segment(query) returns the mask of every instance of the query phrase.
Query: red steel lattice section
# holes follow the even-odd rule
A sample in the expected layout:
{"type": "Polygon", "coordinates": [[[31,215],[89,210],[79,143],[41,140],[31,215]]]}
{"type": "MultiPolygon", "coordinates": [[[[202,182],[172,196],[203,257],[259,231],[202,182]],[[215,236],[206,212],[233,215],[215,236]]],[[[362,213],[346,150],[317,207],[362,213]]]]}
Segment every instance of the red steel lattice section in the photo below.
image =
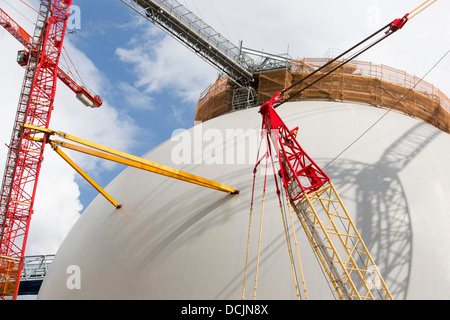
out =
{"type": "Polygon", "coordinates": [[[45,137],[39,139],[27,129],[23,130],[25,124],[48,128],[54,101],[59,59],[66,28],[69,11],[72,0],[42,0],[29,54],[29,60],[26,70],[10,143],[1,192],[0,205],[1,246],[0,251],[0,298],[17,297],[21,272],[32,211],[45,143],[45,137]]]}
{"type": "MultiPolygon", "coordinates": [[[[328,176],[323,171],[304,150],[296,140],[294,130],[290,131],[275,111],[272,106],[277,101],[273,99],[263,104],[259,112],[263,115],[263,130],[272,136],[272,141],[276,141],[275,146],[279,159],[281,165],[280,174],[283,180],[284,186],[292,196],[291,200],[296,201],[302,198],[303,194],[316,191],[322,187],[326,182],[330,180],[328,176]]],[[[274,97],[280,97],[279,93],[274,97]]]]}
{"type": "MultiPolygon", "coordinates": [[[[100,96],[95,94],[91,92],[88,88],[81,84],[79,84],[68,75],[68,71],[64,71],[60,66],[57,72],[58,78],[72,90],[75,94],[85,97],[85,101],[83,101],[84,104],[94,108],[101,106],[103,102],[100,96]]],[[[0,8],[0,25],[2,26],[13,36],[21,43],[22,43],[27,50],[23,51],[24,55],[28,55],[28,50],[32,49],[32,37],[22,28],[5,12],[0,8]]],[[[21,65],[22,61],[18,61],[21,65]]]]}

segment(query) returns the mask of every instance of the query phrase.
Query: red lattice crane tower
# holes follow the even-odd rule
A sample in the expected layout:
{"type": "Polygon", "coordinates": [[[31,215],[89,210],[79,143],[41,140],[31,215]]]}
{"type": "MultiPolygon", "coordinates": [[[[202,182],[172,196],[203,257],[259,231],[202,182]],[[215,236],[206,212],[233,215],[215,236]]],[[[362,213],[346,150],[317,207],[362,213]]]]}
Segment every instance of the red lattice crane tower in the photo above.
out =
{"type": "Polygon", "coordinates": [[[48,128],[52,112],[58,74],[58,66],[72,0],[41,0],[39,12],[34,33],[31,38],[31,44],[23,83],[9,148],[0,197],[0,234],[1,238],[0,257],[0,299],[17,298],[22,266],[33,207],[38,179],[42,161],[46,137],[38,137],[28,129],[24,129],[24,125],[31,125],[48,128]]]}
{"type": "MultiPolygon", "coordinates": [[[[282,185],[288,202],[295,212],[320,262],[323,269],[339,298],[344,300],[361,299],[372,299],[391,300],[392,296],[365,244],[335,188],[331,180],[326,174],[301,147],[296,138],[297,128],[290,130],[274,109],[284,99],[280,92],[261,106],[260,110],[263,120],[262,128],[266,135],[268,148],[267,152],[276,163],[279,168],[278,174],[282,180],[282,185]]],[[[282,192],[277,192],[280,198],[282,192]]]]}

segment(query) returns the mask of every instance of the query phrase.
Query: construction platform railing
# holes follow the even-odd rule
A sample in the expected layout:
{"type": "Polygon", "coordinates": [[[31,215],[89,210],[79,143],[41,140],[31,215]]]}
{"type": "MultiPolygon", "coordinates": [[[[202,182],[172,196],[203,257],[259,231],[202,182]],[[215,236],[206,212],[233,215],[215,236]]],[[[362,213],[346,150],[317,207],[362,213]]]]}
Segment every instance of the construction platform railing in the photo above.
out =
{"type": "MultiPolygon", "coordinates": [[[[361,61],[352,61],[334,72],[328,77],[316,83],[309,88],[298,94],[299,87],[288,91],[289,96],[295,96],[295,101],[310,100],[344,101],[362,103],[399,111],[430,123],[445,132],[450,133],[450,99],[438,88],[421,78],[409,74],[404,71],[384,65],[361,61]]],[[[258,103],[249,106],[255,106],[270,99],[274,94],[288,87],[292,84],[311,74],[322,66],[330,62],[331,58],[306,58],[293,60],[290,69],[282,68],[260,72],[255,75],[258,79],[257,98],[258,103]]],[[[224,77],[204,91],[198,103],[195,118],[196,123],[208,120],[237,109],[233,107],[230,97],[234,89],[224,77]]],[[[305,85],[317,79],[341,62],[338,60],[305,81],[305,85]]]]}
{"type": "MultiPolygon", "coordinates": [[[[437,102],[445,109],[450,112],[450,99],[443,92],[433,85],[424,80],[414,75],[411,75],[404,71],[381,64],[375,64],[370,62],[360,61],[352,61],[343,72],[345,74],[360,75],[369,78],[377,79],[397,84],[410,89],[414,88],[415,91],[426,94],[437,102]]],[[[332,59],[326,58],[305,58],[292,61],[292,74],[303,73],[309,73],[317,69],[332,59]]]]}
{"type": "Polygon", "coordinates": [[[53,260],[55,255],[34,255],[32,256],[27,256],[24,258],[24,262],[22,271],[21,276],[21,281],[27,281],[40,280],[44,279],[51,264],[53,260]]]}

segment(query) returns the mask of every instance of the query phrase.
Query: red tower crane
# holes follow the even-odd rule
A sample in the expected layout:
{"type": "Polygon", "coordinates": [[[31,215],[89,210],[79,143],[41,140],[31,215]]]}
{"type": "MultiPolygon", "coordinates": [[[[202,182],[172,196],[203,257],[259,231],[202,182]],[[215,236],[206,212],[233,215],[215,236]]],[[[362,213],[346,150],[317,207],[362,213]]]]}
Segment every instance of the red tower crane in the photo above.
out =
{"type": "MultiPolygon", "coordinates": [[[[28,59],[9,148],[0,197],[0,298],[4,299],[17,297],[27,238],[39,174],[41,166],[46,137],[38,138],[35,133],[23,126],[30,125],[48,128],[54,101],[58,71],[58,66],[72,0],[41,0],[39,12],[34,33],[29,46],[28,59]]],[[[16,24],[10,23],[7,27],[3,15],[2,24],[26,46],[30,41],[26,41],[27,33],[16,24]]]]}

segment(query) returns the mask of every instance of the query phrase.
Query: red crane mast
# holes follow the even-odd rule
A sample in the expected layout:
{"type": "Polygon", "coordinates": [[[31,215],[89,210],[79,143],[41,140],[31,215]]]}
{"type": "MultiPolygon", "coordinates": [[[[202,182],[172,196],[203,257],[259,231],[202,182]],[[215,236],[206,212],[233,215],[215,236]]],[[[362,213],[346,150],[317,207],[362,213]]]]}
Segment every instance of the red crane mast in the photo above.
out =
{"type": "Polygon", "coordinates": [[[1,238],[0,249],[0,298],[4,299],[17,297],[25,250],[40,169],[46,140],[45,136],[38,137],[28,129],[24,128],[24,124],[48,128],[54,101],[58,71],[58,66],[72,0],[41,0],[39,12],[34,33],[31,39],[31,44],[29,55],[9,148],[0,197],[0,234],[1,238]]]}
{"type": "MultiPolygon", "coordinates": [[[[326,174],[313,160],[298,143],[295,132],[297,128],[290,131],[281,118],[274,109],[284,99],[280,92],[267,102],[263,103],[259,111],[263,119],[262,129],[267,137],[267,153],[279,168],[278,174],[281,178],[287,201],[294,210],[321,264],[322,269],[327,276],[339,298],[347,300],[358,299],[374,299],[389,300],[393,298],[363,240],[345,207],[332,182],[326,174]]],[[[277,191],[281,204],[281,189],[277,191]]]]}

